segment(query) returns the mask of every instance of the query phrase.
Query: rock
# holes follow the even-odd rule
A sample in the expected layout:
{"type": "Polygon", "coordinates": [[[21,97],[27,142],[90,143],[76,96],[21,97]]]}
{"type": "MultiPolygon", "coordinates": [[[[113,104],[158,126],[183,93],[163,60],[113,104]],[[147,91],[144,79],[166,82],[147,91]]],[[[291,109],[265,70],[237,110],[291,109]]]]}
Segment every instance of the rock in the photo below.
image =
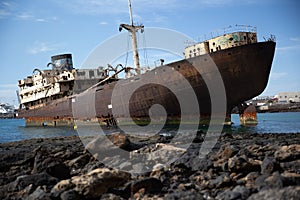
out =
{"type": "Polygon", "coordinates": [[[288,172],[286,171],[280,175],[283,177],[283,182],[285,188],[287,186],[300,185],[300,174],[288,172]]]}
{"type": "Polygon", "coordinates": [[[257,178],[258,176],[259,178],[259,173],[257,172],[251,172],[248,174],[247,175],[245,178],[242,179],[245,181],[245,186],[248,188],[256,188],[256,184],[255,182],[257,178]]]}
{"type": "Polygon", "coordinates": [[[84,175],[72,177],[71,179],[61,181],[55,185],[51,192],[52,193],[57,195],[66,191],[72,189],[78,193],[86,198],[96,198],[100,196],[108,191],[108,189],[121,186],[130,180],[131,175],[127,172],[116,170],[112,170],[105,168],[101,169],[96,169],[84,175]]]}
{"type": "Polygon", "coordinates": [[[300,174],[300,159],[298,160],[297,160],[289,162],[280,163],[280,167],[284,170],[297,173],[300,174]]]}
{"type": "Polygon", "coordinates": [[[275,171],[278,170],[279,166],[278,168],[279,165],[274,158],[268,157],[266,157],[263,161],[261,165],[261,173],[264,174],[270,174],[275,171]]]}
{"type": "Polygon", "coordinates": [[[79,195],[76,191],[72,190],[66,190],[68,191],[64,191],[60,196],[61,200],[79,200],[83,199],[82,196],[79,195]]]}
{"type": "Polygon", "coordinates": [[[293,144],[295,145],[283,146],[278,150],[274,153],[275,158],[280,161],[293,161],[297,159],[300,159],[300,144],[293,144]]]}
{"type": "Polygon", "coordinates": [[[46,172],[52,176],[62,180],[62,179],[66,179],[70,178],[70,171],[68,167],[63,163],[52,163],[46,168],[46,172]]]}
{"type": "Polygon", "coordinates": [[[247,199],[250,200],[269,200],[280,199],[282,200],[299,199],[300,195],[300,187],[298,186],[294,187],[288,187],[281,189],[280,190],[276,189],[263,190],[255,194],[253,194],[247,199]]]}
{"type": "Polygon", "coordinates": [[[58,182],[58,179],[55,178],[43,172],[43,173],[31,175],[24,175],[19,177],[13,182],[11,186],[16,190],[21,190],[25,188],[31,184],[36,187],[45,185],[49,187],[53,186],[54,185],[58,182]]]}
{"type": "Polygon", "coordinates": [[[236,146],[228,144],[223,144],[220,149],[216,154],[211,156],[211,159],[216,161],[215,164],[215,166],[220,166],[230,158],[235,155],[238,151],[238,148],[236,146]]]}
{"type": "Polygon", "coordinates": [[[133,182],[131,185],[131,193],[134,194],[138,192],[139,190],[144,189],[144,193],[147,194],[155,194],[160,192],[163,186],[160,180],[152,177],[148,178],[147,178],[133,182]]]}
{"type": "MultiPolygon", "coordinates": [[[[194,190],[190,191],[182,191],[178,192],[176,190],[174,193],[168,194],[163,197],[164,200],[179,200],[177,199],[184,200],[192,200],[190,199],[197,200],[204,200],[204,199],[203,195],[196,191],[192,191],[194,190]]],[[[157,199],[159,199],[158,197],[157,199]]]]}
{"type": "Polygon", "coordinates": [[[229,173],[225,173],[221,175],[216,178],[209,181],[209,188],[219,188],[227,186],[231,184],[232,182],[231,178],[230,177],[229,173]]]}
{"type": "Polygon", "coordinates": [[[119,133],[113,133],[109,135],[108,134],[109,141],[110,139],[112,143],[116,146],[124,150],[130,151],[131,149],[131,143],[127,135],[119,133]]]}
{"type": "Polygon", "coordinates": [[[257,178],[255,182],[256,182],[256,185],[259,191],[261,190],[270,189],[281,189],[283,186],[283,178],[280,174],[279,172],[274,172],[271,176],[267,175],[262,175],[257,178]]]}
{"type": "Polygon", "coordinates": [[[91,155],[86,153],[87,154],[80,155],[80,156],[75,158],[68,162],[68,166],[74,168],[80,168],[84,166],[88,163],[91,158],[91,155]]]}
{"type": "Polygon", "coordinates": [[[49,194],[48,194],[39,186],[35,191],[26,198],[26,200],[51,200],[51,198],[49,194]]]}

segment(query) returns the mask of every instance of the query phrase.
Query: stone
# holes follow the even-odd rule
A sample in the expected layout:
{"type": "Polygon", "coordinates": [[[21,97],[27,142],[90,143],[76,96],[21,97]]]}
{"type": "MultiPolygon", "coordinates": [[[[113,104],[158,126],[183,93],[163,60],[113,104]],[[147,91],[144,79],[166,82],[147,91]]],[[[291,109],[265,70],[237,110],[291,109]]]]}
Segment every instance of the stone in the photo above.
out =
{"type": "Polygon", "coordinates": [[[52,163],[46,168],[46,172],[50,175],[57,178],[63,180],[61,179],[66,179],[70,178],[70,171],[68,167],[63,163],[52,163]]]}
{"type": "Polygon", "coordinates": [[[109,140],[111,140],[112,143],[116,146],[124,150],[130,151],[131,149],[131,143],[127,135],[120,133],[113,133],[107,136],[109,140]]]}
{"type": "Polygon", "coordinates": [[[79,195],[76,191],[72,190],[66,190],[68,191],[64,191],[60,196],[61,200],[79,200],[83,199],[82,196],[79,195]]]}
{"type": "Polygon", "coordinates": [[[97,198],[108,191],[111,188],[118,187],[123,185],[130,180],[131,176],[128,172],[117,170],[111,170],[107,168],[99,168],[81,176],[75,176],[68,180],[61,181],[54,186],[51,193],[62,193],[70,189],[72,189],[82,196],[86,198],[97,198]]]}
{"type": "Polygon", "coordinates": [[[131,193],[133,194],[137,193],[140,189],[144,189],[144,193],[151,194],[159,193],[161,190],[163,186],[160,180],[156,178],[150,177],[151,178],[147,178],[140,180],[136,181],[131,184],[131,193]]]}
{"type": "Polygon", "coordinates": [[[248,199],[249,200],[272,200],[277,199],[286,200],[299,199],[300,195],[300,188],[299,186],[296,186],[292,187],[286,187],[282,189],[271,189],[259,191],[260,192],[251,195],[248,199]]]}
{"type": "Polygon", "coordinates": [[[278,169],[278,164],[275,159],[270,157],[266,157],[262,162],[261,167],[261,173],[264,174],[270,174],[276,170],[278,169]]]}
{"type": "Polygon", "coordinates": [[[219,188],[230,185],[232,182],[231,177],[230,179],[230,175],[229,173],[225,173],[221,175],[216,178],[209,181],[209,188],[219,188]]]}
{"type": "Polygon", "coordinates": [[[283,186],[283,177],[278,173],[280,172],[274,172],[271,176],[267,175],[262,175],[257,178],[255,182],[258,190],[273,189],[281,189],[283,186]]]}
{"type": "Polygon", "coordinates": [[[26,175],[20,176],[12,183],[12,187],[16,189],[14,190],[21,190],[25,188],[31,184],[35,186],[35,187],[40,186],[46,185],[50,187],[54,185],[58,182],[58,179],[51,176],[46,173],[42,173],[31,175],[26,175]]]}
{"type": "Polygon", "coordinates": [[[223,144],[220,149],[216,154],[211,156],[211,159],[215,161],[215,166],[220,166],[230,158],[233,156],[238,152],[238,148],[236,146],[228,144],[223,144]]]}
{"type": "Polygon", "coordinates": [[[51,200],[51,198],[49,194],[48,194],[39,186],[36,190],[27,197],[26,200],[51,200]]]}
{"type": "Polygon", "coordinates": [[[280,161],[293,161],[300,158],[300,144],[293,144],[295,145],[283,146],[278,150],[274,153],[275,158],[280,161]]]}

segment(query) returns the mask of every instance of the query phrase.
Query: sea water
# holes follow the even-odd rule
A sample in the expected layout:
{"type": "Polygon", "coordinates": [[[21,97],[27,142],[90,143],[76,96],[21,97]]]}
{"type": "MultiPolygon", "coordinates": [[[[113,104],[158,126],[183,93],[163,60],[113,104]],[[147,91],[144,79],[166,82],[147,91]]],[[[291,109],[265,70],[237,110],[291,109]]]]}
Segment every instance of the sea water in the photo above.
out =
{"type": "MultiPolygon", "coordinates": [[[[282,113],[257,113],[258,121],[258,126],[252,126],[246,127],[240,125],[239,118],[237,114],[232,114],[232,126],[228,126],[223,129],[224,132],[239,133],[258,133],[262,134],[275,133],[300,133],[300,112],[286,112],[282,113]]],[[[25,127],[25,123],[24,119],[0,119],[0,143],[24,140],[34,138],[42,138],[64,136],[68,136],[77,135],[77,131],[70,127],[25,127]]]]}

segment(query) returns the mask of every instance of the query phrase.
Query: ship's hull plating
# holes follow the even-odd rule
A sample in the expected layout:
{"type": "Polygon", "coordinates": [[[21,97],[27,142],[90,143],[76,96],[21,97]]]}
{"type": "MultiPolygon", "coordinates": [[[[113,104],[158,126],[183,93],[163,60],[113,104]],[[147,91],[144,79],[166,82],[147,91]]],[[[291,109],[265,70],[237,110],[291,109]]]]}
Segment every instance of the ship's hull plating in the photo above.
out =
{"type": "MultiPolygon", "coordinates": [[[[164,107],[168,116],[167,123],[179,123],[181,112],[178,99],[165,85],[172,84],[181,84],[177,76],[172,77],[166,73],[160,84],[146,84],[134,91],[130,91],[137,83],[137,79],[142,78],[155,79],[155,73],[163,73],[170,69],[175,70],[181,74],[190,84],[196,95],[200,110],[202,122],[207,122],[211,114],[211,97],[204,76],[213,77],[216,73],[220,74],[224,84],[226,97],[226,110],[229,114],[233,107],[262,93],[267,85],[275,50],[275,42],[269,41],[241,46],[215,52],[205,55],[183,60],[159,67],[138,77],[134,77],[130,79],[122,80],[122,92],[116,96],[112,96],[115,85],[120,83],[113,82],[85,92],[79,95],[57,100],[34,109],[24,110],[19,110],[18,115],[26,119],[26,125],[31,126],[50,125],[57,126],[74,125],[74,118],[80,120],[95,120],[109,124],[115,124],[112,106],[120,107],[129,105],[130,117],[137,123],[143,124],[149,122],[149,109],[155,104],[159,104],[164,107]],[[112,98],[120,98],[128,93],[132,93],[130,100],[128,105],[112,105],[112,98]],[[211,68],[210,64],[205,64],[208,57],[213,61],[217,68],[211,68]]],[[[122,120],[122,115],[116,117],[122,120]]],[[[182,95],[187,91],[183,90],[182,95]]],[[[127,120],[123,118],[123,123],[127,120]]],[[[192,120],[194,116],[189,117],[192,120]]]]}

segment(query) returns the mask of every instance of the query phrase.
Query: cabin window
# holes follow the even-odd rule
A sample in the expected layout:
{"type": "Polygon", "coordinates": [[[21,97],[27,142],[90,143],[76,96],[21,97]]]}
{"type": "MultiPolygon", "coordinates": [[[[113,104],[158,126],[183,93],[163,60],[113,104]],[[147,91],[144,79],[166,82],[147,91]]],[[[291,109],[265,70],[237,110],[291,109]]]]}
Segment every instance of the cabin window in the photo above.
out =
{"type": "Polygon", "coordinates": [[[221,46],[219,44],[219,50],[221,50],[221,46]]]}
{"type": "Polygon", "coordinates": [[[213,42],[213,47],[215,44],[215,42],[213,42]]]}
{"type": "Polygon", "coordinates": [[[211,49],[211,52],[213,52],[213,49],[211,49]]]}
{"type": "Polygon", "coordinates": [[[89,75],[90,77],[94,77],[94,71],[89,71],[89,75]]]}

